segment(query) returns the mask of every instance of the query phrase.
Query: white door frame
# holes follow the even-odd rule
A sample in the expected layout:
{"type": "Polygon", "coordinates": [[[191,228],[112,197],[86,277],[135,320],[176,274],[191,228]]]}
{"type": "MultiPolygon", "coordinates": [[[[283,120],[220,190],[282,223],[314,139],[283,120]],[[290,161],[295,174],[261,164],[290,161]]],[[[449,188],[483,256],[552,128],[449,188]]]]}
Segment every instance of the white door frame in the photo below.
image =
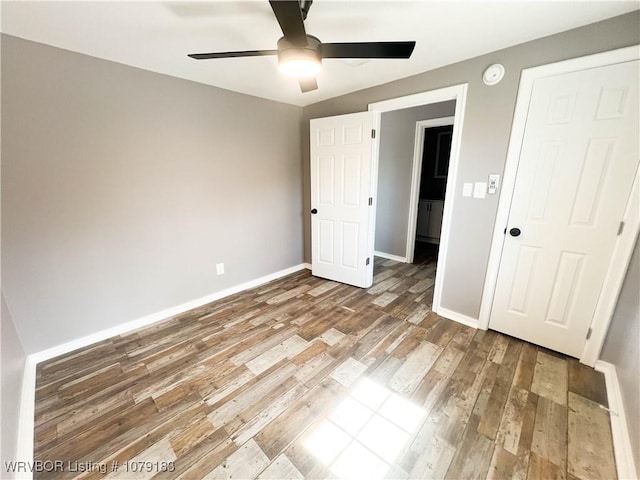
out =
{"type": "MultiPolygon", "coordinates": [[[[385,112],[453,100],[456,102],[455,108],[450,159],[447,179],[441,235],[432,306],[432,311],[439,313],[442,294],[442,285],[446,270],[446,262],[451,223],[451,219],[455,198],[455,188],[457,183],[461,138],[463,129],[467,90],[467,83],[369,104],[367,109],[374,112],[374,127],[377,133],[373,146],[373,162],[376,168],[373,173],[375,184],[377,189],[378,172],[377,168],[379,155],[379,144],[382,133],[380,128],[381,124],[381,114],[385,112]]],[[[374,199],[374,208],[377,203],[374,199]]]]}
{"type": "Polygon", "coordinates": [[[409,208],[409,215],[407,229],[406,263],[412,263],[414,259],[418,209],[420,189],[425,130],[429,128],[452,125],[454,124],[455,117],[451,116],[419,121],[416,124],[414,150],[412,173],[412,179],[409,208]]]}
{"type": "MultiPolygon", "coordinates": [[[[640,52],[637,45],[611,51],[568,60],[523,70],[521,76],[504,173],[503,182],[494,229],[480,311],[478,328],[489,329],[489,323],[505,236],[504,231],[508,220],[514,189],[519,158],[524,136],[527,115],[535,79],[640,59],[640,52]]],[[[638,213],[638,174],[636,177],[624,218],[625,228],[622,234],[618,237],[602,292],[597,304],[591,327],[592,331],[591,336],[586,342],[580,361],[593,367],[598,359],[629,262],[640,226],[640,217],[638,213]]]]}

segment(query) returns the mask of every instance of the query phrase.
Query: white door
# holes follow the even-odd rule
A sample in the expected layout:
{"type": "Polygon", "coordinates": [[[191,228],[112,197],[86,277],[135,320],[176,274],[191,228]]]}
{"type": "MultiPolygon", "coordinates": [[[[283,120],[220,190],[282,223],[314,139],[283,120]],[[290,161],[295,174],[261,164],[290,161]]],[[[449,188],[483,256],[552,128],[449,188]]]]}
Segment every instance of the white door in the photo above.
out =
{"type": "Polygon", "coordinates": [[[612,254],[639,161],[638,81],[639,77],[639,61],[635,61],[542,78],[534,81],[490,320],[490,328],[575,357],[581,355],[612,254]]]}
{"type": "Polygon", "coordinates": [[[371,286],[373,278],[373,243],[375,211],[370,200],[373,195],[372,140],[371,135],[373,120],[372,111],[310,120],[310,153],[311,187],[312,271],[313,275],[365,288],[371,286]]]}

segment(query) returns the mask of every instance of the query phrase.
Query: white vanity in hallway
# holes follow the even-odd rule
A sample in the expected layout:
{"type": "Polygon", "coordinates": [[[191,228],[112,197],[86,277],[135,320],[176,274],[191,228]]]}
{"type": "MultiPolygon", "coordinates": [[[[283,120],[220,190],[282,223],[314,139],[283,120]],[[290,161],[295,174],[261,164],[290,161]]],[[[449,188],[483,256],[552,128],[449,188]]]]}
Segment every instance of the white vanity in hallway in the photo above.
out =
{"type": "Polygon", "coordinates": [[[418,206],[418,214],[416,236],[416,240],[426,242],[438,244],[440,240],[440,234],[442,225],[444,200],[436,200],[420,199],[418,206]]]}

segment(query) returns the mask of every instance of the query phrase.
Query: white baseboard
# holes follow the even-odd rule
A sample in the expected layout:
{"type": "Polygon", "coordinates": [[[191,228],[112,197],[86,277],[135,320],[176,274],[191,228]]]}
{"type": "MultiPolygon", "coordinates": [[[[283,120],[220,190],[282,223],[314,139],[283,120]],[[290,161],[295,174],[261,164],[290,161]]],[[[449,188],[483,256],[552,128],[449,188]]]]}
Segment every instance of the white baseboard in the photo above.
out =
{"type": "Polygon", "coordinates": [[[622,480],[627,479],[638,479],[637,475],[634,460],[632,448],[630,441],[625,411],[621,392],[615,365],[598,359],[595,365],[595,370],[603,373],[605,377],[607,395],[610,413],[610,418],[616,464],[618,479],[622,480]]]}
{"type": "Polygon", "coordinates": [[[312,270],[312,264],[310,263],[304,263],[302,264],[303,268],[304,268],[308,270],[312,270]]]}
{"type": "MultiPolygon", "coordinates": [[[[250,281],[182,304],[114,327],[97,332],[27,356],[24,368],[18,434],[17,459],[21,461],[33,462],[36,365],[41,362],[92,344],[148,326],[231,295],[263,284],[310,267],[305,264],[300,264],[250,281]]],[[[27,479],[32,478],[32,473],[22,473],[16,478],[27,479]]]]}
{"type": "Polygon", "coordinates": [[[386,253],[377,251],[373,251],[375,256],[383,258],[400,262],[404,263],[408,263],[406,257],[403,257],[386,253]]]}
{"type": "Polygon", "coordinates": [[[34,361],[38,363],[95,343],[142,328],[207,304],[234,294],[263,284],[304,269],[304,263],[259,278],[182,304],[153,314],[100,331],[30,355],[34,361]]]}
{"type": "Polygon", "coordinates": [[[478,319],[476,319],[441,307],[433,311],[438,314],[438,315],[447,319],[452,320],[467,326],[477,329],[479,324],[478,319]]]}

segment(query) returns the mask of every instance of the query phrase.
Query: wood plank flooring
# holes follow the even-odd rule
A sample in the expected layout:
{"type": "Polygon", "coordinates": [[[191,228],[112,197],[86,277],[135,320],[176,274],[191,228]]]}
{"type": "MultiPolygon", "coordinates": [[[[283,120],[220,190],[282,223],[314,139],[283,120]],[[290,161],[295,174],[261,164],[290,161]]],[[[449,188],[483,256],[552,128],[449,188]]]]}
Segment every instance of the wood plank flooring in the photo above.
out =
{"type": "Polygon", "coordinates": [[[492,331],[478,331],[437,316],[431,311],[435,266],[432,256],[419,265],[376,259],[374,286],[364,290],[316,278],[303,271],[197,309],[145,329],[110,339],[41,364],[37,368],[35,460],[62,462],[36,474],[36,478],[292,478],[426,478],[613,479],[616,475],[606,399],[602,375],[564,356],[492,331]]]}

